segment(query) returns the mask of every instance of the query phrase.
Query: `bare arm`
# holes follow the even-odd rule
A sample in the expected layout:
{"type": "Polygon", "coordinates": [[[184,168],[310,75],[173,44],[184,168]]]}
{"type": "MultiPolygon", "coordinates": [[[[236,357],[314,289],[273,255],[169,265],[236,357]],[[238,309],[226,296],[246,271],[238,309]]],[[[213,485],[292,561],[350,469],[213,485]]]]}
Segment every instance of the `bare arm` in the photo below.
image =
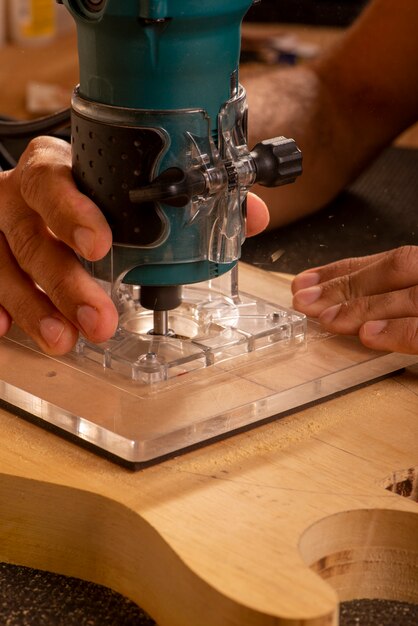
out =
{"type": "Polygon", "coordinates": [[[418,118],[418,0],[374,0],[355,23],[335,46],[314,62],[297,68],[273,70],[267,74],[249,78],[244,84],[247,90],[251,114],[250,121],[250,145],[265,137],[284,134],[295,138],[304,153],[304,174],[295,184],[277,189],[257,188],[257,192],[270,206],[271,226],[275,227],[296,219],[321,207],[329,201],[373,159],[379,151],[418,118]]]}

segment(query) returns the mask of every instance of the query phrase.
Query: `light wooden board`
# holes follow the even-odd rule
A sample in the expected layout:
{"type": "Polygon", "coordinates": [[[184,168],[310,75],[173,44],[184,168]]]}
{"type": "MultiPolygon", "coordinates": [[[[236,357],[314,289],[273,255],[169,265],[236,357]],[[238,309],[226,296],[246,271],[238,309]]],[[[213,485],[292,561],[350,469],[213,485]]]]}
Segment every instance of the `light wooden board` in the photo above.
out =
{"type": "MultiPolygon", "coordinates": [[[[418,504],[383,489],[392,472],[418,465],[418,368],[358,390],[137,473],[126,471],[4,411],[0,411],[0,560],[80,577],[111,587],[137,602],[162,626],[249,626],[282,625],[329,626],[337,624],[338,600],[365,596],[418,602],[418,504]]],[[[262,290],[264,273],[255,269],[255,274],[243,276],[242,284],[247,290],[254,279],[262,290]]]]}

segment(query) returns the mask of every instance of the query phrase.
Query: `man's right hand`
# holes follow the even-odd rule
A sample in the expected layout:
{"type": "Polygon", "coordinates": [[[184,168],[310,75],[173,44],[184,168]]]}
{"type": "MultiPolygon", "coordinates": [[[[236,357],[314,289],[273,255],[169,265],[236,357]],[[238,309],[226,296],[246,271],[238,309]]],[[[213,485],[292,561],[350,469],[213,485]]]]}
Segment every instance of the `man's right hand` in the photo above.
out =
{"type": "Polygon", "coordinates": [[[71,147],[65,142],[54,138],[38,137],[30,143],[14,169],[0,174],[0,337],[8,332],[12,320],[47,353],[54,355],[64,354],[74,346],[79,332],[95,343],[111,338],[116,329],[118,317],[114,304],[101,288],[82,267],[75,253],[92,262],[104,257],[111,247],[112,235],[106,220],[97,206],[77,189],[71,174],[71,147]]]}

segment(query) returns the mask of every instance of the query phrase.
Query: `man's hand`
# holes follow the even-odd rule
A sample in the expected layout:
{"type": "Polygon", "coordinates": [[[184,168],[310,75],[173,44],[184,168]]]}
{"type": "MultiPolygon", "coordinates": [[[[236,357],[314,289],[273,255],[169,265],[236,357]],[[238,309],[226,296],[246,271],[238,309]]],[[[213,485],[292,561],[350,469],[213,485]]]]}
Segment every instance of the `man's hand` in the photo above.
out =
{"type": "Polygon", "coordinates": [[[71,149],[67,143],[57,139],[40,137],[30,143],[15,169],[0,174],[0,336],[7,332],[13,319],[47,353],[57,355],[66,353],[75,345],[79,331],[92,342],[104,341],[113,335],[117,325],[117,312],[111,300],[82,267],[74,252],[91,261],[101,259],[110,249],[112,237],[110,229],[102,213],[94,203],[76,189],[71,173],[71,149]]]}
{"type": "Polygon", "coordinates": [[[375,350],[394,351],[413,354],[418,354],[418,247],[406,246],[397,249],[366,257],[348,259],[303,272],[294,279],[292,286],[294,307],[310,316],[317,317],[326,330],[335,333],[353,335],[358,334],[364,345],[375,350]]]}

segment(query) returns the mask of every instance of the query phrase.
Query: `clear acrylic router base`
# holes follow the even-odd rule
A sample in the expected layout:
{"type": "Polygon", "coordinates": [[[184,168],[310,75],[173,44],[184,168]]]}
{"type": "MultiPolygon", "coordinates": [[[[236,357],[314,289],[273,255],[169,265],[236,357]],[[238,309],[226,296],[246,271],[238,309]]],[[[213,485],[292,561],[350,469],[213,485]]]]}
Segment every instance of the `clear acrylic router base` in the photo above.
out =
{"type": "Polygon", "coordinates": [[[238,294],[235,275],[232,279],[232,286],[223,291],[216,282],[185,288],[183,305],[169,315],[170,335],[162,337],[152,334],[152,314],[140,308],[135,288],[123,288],[120,294],[120,328],[111,340],[98,346],[81,339],[73,353],[59,358],[47,356],[15,326],[0,342],[0,398],[8,409],[48,427],[77,442],[132,468],[140,468],[197,445],[209,442],[234,431],[283,414],[314,401],[384,375],[418,361],[416,356],[378,353],[368,350],[353,337],[335,337],[323,332],[319,325],[277,302],[287,302],[289,298],[289,283],[272,274],[245,267],[241,275],[257,296],[238,294]],[[264,299],[266,292],[271,298],[271,303],[264,299]]]}
{"type": "MultiPolygon", "coordinates": [[[[80,338],[76,350],[79,357],[90,360],[139,384],[152,385],[204,368],[230,360],[239,356],[273,347],[277,349],[278,344],[287,349],[304,344],[306,339],[306,316],[244,294],[232,293],[229,275],[206,283],[183,288],[182,305],[168,313],[168,333],[164,337],[153,333],[153,312],[142,308],[139,303],[139,288],[124,285],[119,287],[118,295],[119,317],[119,328],[115,336],[107,342],[97,345],[80,338]]],[[[156,393],[164,387],[157,387],[153,388],[156,393]]]]}

